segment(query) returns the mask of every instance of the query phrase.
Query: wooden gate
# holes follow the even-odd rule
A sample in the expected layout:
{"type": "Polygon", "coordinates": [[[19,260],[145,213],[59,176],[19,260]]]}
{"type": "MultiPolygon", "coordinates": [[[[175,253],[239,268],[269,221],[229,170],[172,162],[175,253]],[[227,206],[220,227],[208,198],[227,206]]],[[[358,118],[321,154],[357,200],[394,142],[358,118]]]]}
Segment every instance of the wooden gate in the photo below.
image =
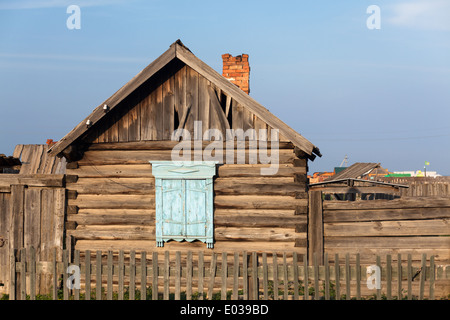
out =
{"type": "MultiPolygon", "coordinates": [[[[65,201],[64,175],[46,175],[36,174],[32,175],[2,174],[0,178],[0,293],[8,291],[10,281],[9,258],[13,250],[25,247],[34,247],[36,251],[36,260],[41,261],[49,261],[53,253],[53,247],[57,250],[58,259],[62,259],[64,223],[65,201]]],[[[41,283],[38,287],[43,290],[47,290],[46,279],[40,279],[41,283]]]]}

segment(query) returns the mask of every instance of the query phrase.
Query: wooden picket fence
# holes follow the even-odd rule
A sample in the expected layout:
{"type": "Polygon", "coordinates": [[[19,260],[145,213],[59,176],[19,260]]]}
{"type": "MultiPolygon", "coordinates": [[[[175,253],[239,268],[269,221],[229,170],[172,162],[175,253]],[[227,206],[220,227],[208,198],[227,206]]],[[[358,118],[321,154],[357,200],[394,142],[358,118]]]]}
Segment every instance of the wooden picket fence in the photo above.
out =
{"type": "Polygon", "coordinates": [[[34,247],[15,251],[11,256],[10,263],[9,295],[2,296],[11,300],[39,299],[70,300],[107,300],[206,299],[251,300],[262,299],[266,300],[373,299],[449,299],[450,266],[436,265],[432,255],[428,260],[424,253],[419,265],[414,265],[409,253],[405,262],[401,255],[395,256],[387,255],[382,263],[379,255],[373,263],[381,272],[381,288],[375,289],[368,288],[368,282],[374,274],[367,273],[367,265],[360,264],[359,253],[351,261],[349,255],[329,257],[326,252],[323,265],[319,265],[316,254],[311,262],[307,260],[307,256],[296,252],[267,253],[247,252],[178,252],[92,251],[74,251],[72,257],[67,249],[63,251],[62,261],[57,261],[58,254],[55,249],[52,261],[37,261],[34,247]],[[51,293],[40,292],[39,284],[43,282],[50,282],[51,293]],[[81,286],[77,287],[76,276],[79,276],[81,286]],[[69,284],[76,285],[71,290],[69,284]]]}

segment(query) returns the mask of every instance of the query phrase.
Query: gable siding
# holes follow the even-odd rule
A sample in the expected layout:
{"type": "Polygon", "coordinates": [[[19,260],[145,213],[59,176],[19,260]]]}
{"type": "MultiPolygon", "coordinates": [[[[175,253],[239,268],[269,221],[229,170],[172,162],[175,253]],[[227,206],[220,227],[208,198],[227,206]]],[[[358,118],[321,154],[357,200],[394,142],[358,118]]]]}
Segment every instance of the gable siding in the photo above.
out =
{"type": "MultiPolygon", "coordinates": [[[[228,97],[208,80],[188,66],[176,64],[170,64],[166,70],[168,74],[161,78],[146,83],[129,98],[124,101],[123,106],[115,109],[96,126],[88,135],[87,141],[94,143],[129,142],[138,141],[171,140],[172,133],[175,129],[180,128],[188,130],[193,138],[194,132],[194,121],[202,121],[202,135],[208,128],[219,129],[225,137],[226,129],[268,129],[268,137],[272,128],[254,114],[238,103],[233,99],[228,97]]],[[[287,141],[281,135],[280,140],[287,141]]]]}

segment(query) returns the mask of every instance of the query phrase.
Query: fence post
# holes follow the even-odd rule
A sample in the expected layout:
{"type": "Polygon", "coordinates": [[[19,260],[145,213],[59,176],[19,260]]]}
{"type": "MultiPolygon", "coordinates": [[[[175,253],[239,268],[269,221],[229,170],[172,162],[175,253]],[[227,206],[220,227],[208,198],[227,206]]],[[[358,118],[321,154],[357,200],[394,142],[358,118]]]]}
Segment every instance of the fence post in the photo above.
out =
{"type": "Polygon", "coordinates": [[[324,251],[323,234],[323,214],[322,195],[322,191],[310,191],[309,194],[308,222],[308,251],[310,264],[313,261],[314,253],[317,255],[317,262],[321,265],[323,265],[323,255],[324,251]]]}

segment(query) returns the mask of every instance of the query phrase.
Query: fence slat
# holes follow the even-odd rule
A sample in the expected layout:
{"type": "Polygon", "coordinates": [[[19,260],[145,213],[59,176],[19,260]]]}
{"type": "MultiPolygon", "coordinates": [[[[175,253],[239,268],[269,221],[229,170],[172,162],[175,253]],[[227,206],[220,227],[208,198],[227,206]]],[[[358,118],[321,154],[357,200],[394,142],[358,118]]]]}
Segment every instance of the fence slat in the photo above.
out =
{"type": "Polygon", "coordinates": [[[356,299],[359,300],[361,299],[361,272],[360,259],[360,255],[358,252],[356,255],[356,294],[356,299]]]}
{"type": "Polygon", "coordinates": [[[345,272],[346,290],[346,300],[350,300],[351,295],[350,280],[350,271],[349,258],[349,254],[347,253],[345,257],[345,272]]]}
{"type": "Polygon", "coordinates": [[[29,272],[30,278],[29,276],[30,282],[30,300],[36,300],[36,255],[35,248],[30,246],[29,251],[30,258],[29,265],[29,272]]]}
{"type": "Polygon", "coordinates": [[[169,300],[169,288],[170,280],[169,274],[170,270],[170,256],[168,251],[165,251],[164,262],[164,286],[163,299],[165,300],[169,300]]]}
{"type": "Polygon", "coordinates": [[[147,290],[147,262],[146,253],[147,252],[143,251],[141,253],[141,288],[140,290],[141,300],[146,300],[147,290]]]}
{"type": "Polygon", "coordinates": [[[275,251],[273,254],[273,284],[274,300],[278,300],[279,298],[279,294],[278,289],[279,291],[278,284],[278,269],[277,254],[275,251]]]}
{"type": "Polygon", "coordinates": [[[336,300],[340,300],[340,272],[339,255],[337,254],[335,254],[335,283],[336,300]]]}
{"type": "Polygon", "coordinates": [[[53,300],[57,300],[58,299],[57,288],[58,275],[57,270],[57,252],[56,248],[53,249],[52,262],[52,284],[53,282],[52,291],[52,296],[53,300]]]}
{"type": "Polygon", "coordinates": [[[186,298],[187,300],[191,300],[192,298],[192,281],[193,269],[192,260],[192,251],[188,251],[187,255],[186,270],[186,298]]]}
{"type": "MultiPolygon", "coordinates": [[[[379,255],[377,255],[376,258],[376,264],[378,267],[380,271],[380,278],[381,280],[382,269],[381,264],[381,260],[379,255]]],[[[380,283],[380,287],[377,288],[377,294],[376,292],[377,300],[381,300],[381,285],[380,283]]]]}
{"type": "Polygon", "coordinates": [[[329,253],[325,252],[324,257],[325,276],[325,300],[330,300],[330,276],[329,267],[328,254],[329,253]]]}
{"type": "Polygon", "coordinates": [[[130,274],[129,293],[129,300],[135,300],[136,280],[136,254],[134,250],[133,249],[130,253],[130,274]]]}
{"type": "Polygon", "coordinates": [[[308,262],[308,255],[306,254],[303,255],[304,267],[304,300],[309,300],[309,281],[308,262]]]}
{"type": "Polygon", "coordinates": [[[299,298],[299,285],[298,280],[299,282],[298,265],[298,257],[296,252],[293,252],[293,271],[294,281],[293,285],[294,287],[294,300],[298,300],[299,298]]]}
{"type": "Polygon", "coordinates": [[[213,292],[215,280],[216,268],[216,260],[217,255],[214,251],[212,254],[210,268],[210,281],[208,291],[208,295],[207,295],[210,300],[213,298],[213,292]]]}
{"type": "Polygon", "coordinates": [[[389,253],[386,257],[386,294],[387,300],[391,300],[392,296],[392,288],[391,284],[392,280],[392,275],[391,260],[391,256],[389,253]]]}
{"type": "Polygon", "coordinates": [[[107,254],[107,300],[112,300],[112,295],[113,291],[112,287],[113,283],[113,259],[112,252],[110,249],[107,254]]]}
{"type": "Polygon", "coordinates": [[[180,251],[176,251],[176,259],[175,264],[176,262],[175,269],[175,300],[180,300],[181,280],[181,253],[180,251]]]}
{"type": "MultiPolygon", "coordinates": [[[[91,298],[91,254],[90,250],[86,250],[85,255],[85,300],[90,300],[91,298]]],[[[56,250],[55,252],[55,260],[56,258],[56,250]]]]}
{"type": "Polygon", "coordinates": [[[284,300],[287,300],[288,298],[288,274],[287,261],[286,252],[283,252],[283,272],[284,290],[284,300]]]}
{"type": "Polygon", "coordinates": [[[412,263],[411,254],[408,254],[407,267],[407,290],[408,290],[407,294],[407,298],[408,300],[412,300],[412,263]]]}
{"type": "Polygon", "coordinates": [[[63,300],[68,300],[69,298],[69,289],[67,285],[68,276],[67,271],[68,266],[69,262],[69,251],[64,249],[62,257],[63,259],[63,271],[62,269],[63,275],[63,285],[62,283],[63,289],[63,300]]]}
{"type": "MultiPolygon", "coordinates": [[[[75,250],[74,253],[74,262],[73,262],[75,266],[77,266],[81,271],[80,264],[80,252],[79,250],[75,250]]],[[[77,287],[75,287],[74,290],[74,300],[79,300],[80,298],[80,289],[77,287]]],[[[81,274],[80,275],[81,277],[81,274]]]]}
{"type": "Polygon", "coordinates": [[[222,256],[221,267],[222,268],[221,273],[221,300],[226,300],[227,298],[227,254],[226,252],[222,252],[222,256]]]}
{"type": "Polygon", "coordinates": [[[423,300],[424,296],[424,292],[426,273],[426,254],[423,254],[422,257],[420,273],[420,277],[419,296],[419,300],[423,300]]]}
{"type": "Polygon", "coordinates": [[[20,263],[21,261],[20,270],[20,300],[26,300],[26,250],[24,247],[20,252],[20,263]]]}
{"type": "Polygon", "coordinates": [[[314,276],[314,298],[315,300],[319,300],[320,296],[319,287],[319,273],[318,256],[315,252],[313,256],[314,276]]]}
{"type": "Polygon", "coordinates": [[[158,300],[158,252],[153,252],[152,255],[152,300],[158,300]]]}
{"type": "Polygon", "coordinates": [[[264,300],[267,300],[268,298],[268,272],[267,257],[267,253],[264,252],[262,256],[263,264],[263,292],[264,300]]]}
{"type": "Polygon", "coordinates": [[[204,252],[202,251],[201,250],[198,254],[198,287],[199,299],[202,300],[203,300],[204,296],[204,275],[205,277],[204,270],[204,252]]]}
{"type": "Polygon", "coordinates": [[[102,252],[98,250],[96,252],[96,300],[102,300],[102,252]]]}
{"type": "Polygon", "coordinates": [[[118,300],[123,300],[124,298],[124,277],[125,273],[124,256],[124,251],[122,250],[119,251],[118,266],[118,300]]]}
{"type": "Polygon", "coordinates": [[[237,300],[239,292],[238,293],[239,285],[239,254],[240,253],[236,252],[234,254],[234,259],[233,282],[233,292],[232,294],[233,300],[237,300]]]}
{"type": "Polygon", "coordinates": [[[401,254],[398,254],[397,257],[397,292],[398,300],[402,300],[402,263],[401,254]]]}
{"type": "Polygon", "coordinates": [[[430,258],[430,272],[429,291],[429,298],[430,300],[434,300],[435,298],[434,288],[435,284],[435,269],[434,258],[433,254],[430,258]]]}

